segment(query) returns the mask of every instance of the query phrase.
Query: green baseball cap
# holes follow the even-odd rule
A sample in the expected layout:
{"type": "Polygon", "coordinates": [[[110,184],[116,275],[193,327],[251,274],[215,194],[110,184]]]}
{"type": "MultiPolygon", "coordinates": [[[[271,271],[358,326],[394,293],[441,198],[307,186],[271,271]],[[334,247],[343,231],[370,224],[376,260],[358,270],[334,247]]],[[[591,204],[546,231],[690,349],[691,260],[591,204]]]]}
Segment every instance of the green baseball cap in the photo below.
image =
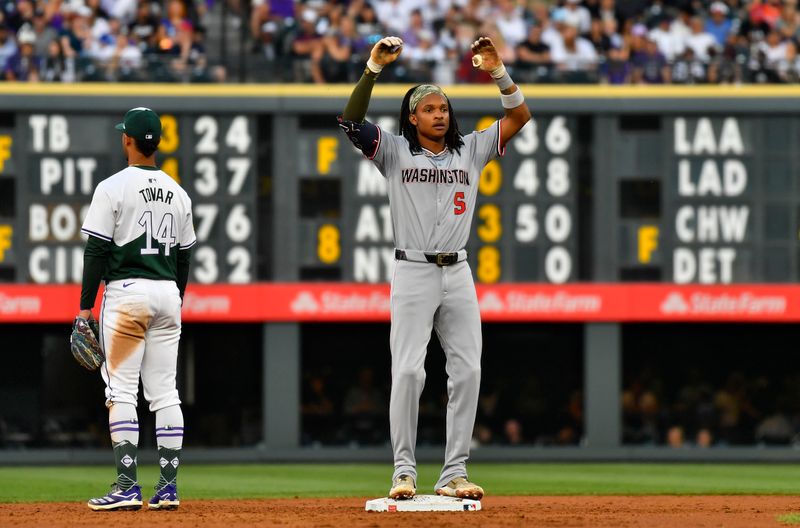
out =
{"type": "Polygon", "coordinates": [[[156,141],[160,140],[161,130],[161,122],[159,117],[153,110],[143,107],[137,107],[130,110],[125,114],[123,122],[116,125],[116,129],[135,139],[141,140],[156,141]]]}

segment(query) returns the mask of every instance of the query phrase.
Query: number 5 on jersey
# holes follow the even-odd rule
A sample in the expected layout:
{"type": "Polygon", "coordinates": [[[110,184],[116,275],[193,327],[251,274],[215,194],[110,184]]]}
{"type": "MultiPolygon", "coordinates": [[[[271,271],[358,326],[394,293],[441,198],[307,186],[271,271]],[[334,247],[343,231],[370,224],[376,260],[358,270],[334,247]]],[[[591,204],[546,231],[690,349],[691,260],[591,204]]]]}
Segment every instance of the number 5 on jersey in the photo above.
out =
{"type": "Polygon", "coordinates": [[[141,249],[141,255],[159,255],[159,247],[152,247],[152,239],[155,238],[160,244],[164,244],[165,248],[164,252],[165,256],[170,256],[170,247],[175,245],[177,238],[175,234],[173,215],[170,213],[164,213],[154,238],[153,235],[153,220],[151,211],[145,211],[140,219],[138,223],[145,228],[146,233],[146,247],[141,249]]]}
{"type": "Polygon", "coordinates": [[[465,193],[460,191],[455,193],[453,201],[454,205],[454,215],[460,215],[466,212],[466,204],[464,200],[465,193]]]}

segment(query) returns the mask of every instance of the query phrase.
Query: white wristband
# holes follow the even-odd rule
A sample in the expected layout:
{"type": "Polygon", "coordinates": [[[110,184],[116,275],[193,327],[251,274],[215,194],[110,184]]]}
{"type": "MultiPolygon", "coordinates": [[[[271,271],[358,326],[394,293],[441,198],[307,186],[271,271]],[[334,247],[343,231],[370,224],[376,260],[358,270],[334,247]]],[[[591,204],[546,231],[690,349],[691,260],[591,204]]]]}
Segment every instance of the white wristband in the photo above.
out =
{"type": "Polygon", "coordinates": [[[518,107],[524,103],[524,97],[519,87],[516,91],[510,94],[501,94],[502,106],[507,109],[512,109],[518,107]]]}
{"type": "Polygon", "coordinates": [[[514,83],[510,76],[506,70],[503,66],[503,73],[501,77],[495,77],[495,81],[498,87],[501,91],[511,87],[514,83]]]}
{"type": "Polygon", "coordinates": [[[369,70],[376,74],[380,73],[383,69],[383,65],[381,65],[373,61],[371,57],[368,60],[366,65],[369,70]]]}
{"type": "Polygon", "coordinates": [[[509,75],[503,63],[499,66],[490,72],[490,75],[495,81],[501,91],[506,89],[510,87],[514,84],[509,75]]]}

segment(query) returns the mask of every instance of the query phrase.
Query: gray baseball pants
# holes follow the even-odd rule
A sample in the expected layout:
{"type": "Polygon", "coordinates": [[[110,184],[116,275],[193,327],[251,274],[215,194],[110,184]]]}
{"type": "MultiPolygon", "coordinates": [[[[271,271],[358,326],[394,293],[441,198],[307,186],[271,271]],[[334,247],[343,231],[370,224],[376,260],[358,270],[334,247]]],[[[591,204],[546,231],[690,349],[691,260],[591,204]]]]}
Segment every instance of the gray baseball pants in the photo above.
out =
{"type": "Polygon", "coordinates": [[[392,381],[390,405],[390,426],[395,468],[393,478],[405,473],[417,481],[415,451],[418,422],[419,401],[425,380],[424,363],[432,328],[436,332],[446,356],[448,402],[446,416],[446,443],[445,460],[436,489],[458,476],[466,476],[466,462],[468,458],[478,402],[481,371],[480,365],[482,344],[480,315],[476,292],[470,268],[466,261],[442,268],[434,264],[398,260],[396,264],[391,287],[391,325],[390,342],[392,358],[392,381]]]}

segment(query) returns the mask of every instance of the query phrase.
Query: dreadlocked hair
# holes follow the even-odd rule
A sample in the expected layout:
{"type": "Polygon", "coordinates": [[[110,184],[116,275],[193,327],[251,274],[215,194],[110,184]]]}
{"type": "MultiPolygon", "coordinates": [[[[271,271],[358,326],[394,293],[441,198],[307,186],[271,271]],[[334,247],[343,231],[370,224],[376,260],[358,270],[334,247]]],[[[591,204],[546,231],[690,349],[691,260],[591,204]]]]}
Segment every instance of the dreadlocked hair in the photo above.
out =
{"type": "MultiPolygon", "coordinates": [[[[417,128],[409,121],[410,111],[409,105],[412,93],[421,85],[417,85],[407,91],[403,99],[400,115],[400,121],[399,125],[402,136],[406,138],[409,143],[409,147],[412,154],[417,154],[422,152],[422,147],[419,142],[417,128]]],[[[449,115],[449,127],[445,135],[445,144],[448,149],[457,153],[464,144],[451,103],[448,97],[444,95],[447,102],[449,115]]]]}

